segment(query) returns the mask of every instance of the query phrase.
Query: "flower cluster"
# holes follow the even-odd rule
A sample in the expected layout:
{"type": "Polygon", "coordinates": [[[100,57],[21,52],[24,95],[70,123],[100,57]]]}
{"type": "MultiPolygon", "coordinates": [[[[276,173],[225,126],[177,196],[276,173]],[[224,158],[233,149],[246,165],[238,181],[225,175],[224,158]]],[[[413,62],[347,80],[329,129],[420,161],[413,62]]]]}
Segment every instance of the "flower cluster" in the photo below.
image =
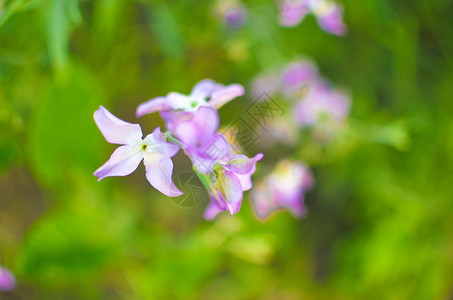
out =
{"type": "Polygon", "coordinates": [[[12,272],[5,268],[0,265],[0,291],[9,291],[15,288],[16,284],[16,280],[14,274],[13,276],[12,272]]]}
{"type": "MultiPolygon", "coordinates": [[[[345,93],[334,88],[320,75],[315,64],[306,59],[292,62],[285,67],[257,77],[252,84],[252,92],[256,98],[264,94],[270,97],[283,98],[288,102],[293,118],[283,117],[272,119],[265,129],[266,138],[262,146],[271,146],[275,141],[287,145],[296,144],[299,136],[296,128],[306,128],[310,130],[316,142],[323,142],[330,141],[332,136],[349,112],[351,101],[345,93]]],[[[301,217],[305,215],[305,207],[303,201],[305,192],[313,186],[314,180],[310,170],[306,164],[298,161],[283,160],[278,163],[274,171],[256,185],[252,195],[255,211],[259,217],[265,218],[273,211],[279,208],[285,208],[291,211],[294,216],[301,217]]]]}
{"type": "Polygon", "coordinates": [[[347,29],[343,21],[343,10],[341,5],[331,0],[283,0],[281,4],[281,11],[280,22],[282,26],[289,27],[293,27],[301,23],[304,18],[307,14],[313,14],[316,18],[320,27],[326,32],[340,36],[346,33],[347,29]]]}
{"type": "Polygon", "coordinates": [[[167,131],[163,134],[159,127],[144,138],[139,124],[128,123],[117,118],[101,106],[94,114],[95,122],[108,142],[121,145],[114,152],[109,160],[94,173],[100,180],[109,176],[126,176],[133,172],[143,159],[146,171],[146,177],[152,186],[165,195],[175,197],[182,195],[181,191],[176,187],[172,180],[173,166],[172,157],[177,154],[180,149],[192,160],[194,171],[210,193],[211,202],[205,213],[206,219],[213,219],[220,211],[229,211],[231,216],[240,210],[244,191],[251,189],[252,185],[250,177],[255,171],[256,162],[262,158],[262,154],[257,154],[253,159],[241,154],[233,153],[232,148],[227,140],[218,130],[220,121],[217,109],[231,100],[244,94],[244,88],[238,84],[224,86],[206,78],[196,84],[189,95],[184,95],[171,91],[167,96],[154,98],[138,106],[136,113],[137,117],[158,111],[165,122],[167,131]]]}
{"type": "Polygon", "coordinates": [[[292,109],[295,123],[302,127],[311,127],[319,125],[330,125],[336,122],[340,122],[348,115],[350,108],[350,100],[346,93],[333,88],[319,73],[316,66],[308,60],[299,60],[289,64],[285,68],[257,78],[253,84],[253,91],[256,96],[265,93],[271,95],[275,95],[279,94],[292,103],[295,103],[292,109]],[[271,85],[267,83],[275,82],[271,85]]]}

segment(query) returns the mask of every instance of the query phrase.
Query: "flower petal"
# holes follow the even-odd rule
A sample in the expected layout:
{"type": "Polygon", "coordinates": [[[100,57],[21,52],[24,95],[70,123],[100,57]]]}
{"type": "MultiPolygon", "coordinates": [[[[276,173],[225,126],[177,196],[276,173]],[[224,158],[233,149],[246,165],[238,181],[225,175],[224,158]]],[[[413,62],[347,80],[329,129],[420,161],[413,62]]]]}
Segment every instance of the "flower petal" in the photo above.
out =
{"type": "Polygon", "coordinates": [[[182,95],[182,94],[176,92],[172,92],[167,95],[167,99],[168,103],[172,108],[174,110],[189,110],[197,107],[204,104],[207,105],[204,99],[198,99],[191,96],[182,95]]]}
{"type": "Polygon", "coordinates": [[[146,152],[157,152],[166,157],[173,157],[178,153],[180,149],[178,145],[168,142],[164,140],[164,136],[161,132],[160,127],[157,127],[151,134],[147,135],[143,141],[147,146],[146,152]]]}
{"type": "Polygon", "coordinates": [[[295,217],[300,218],[304,216],[306,212],[306,208],[304,204],[304,198],[306,190],[300,185],[289,187],[282,187],[283,185],[281,182],[273,180],[268,182],[269,186],[269,192],[273,209],[284,208],[288,209],[295,217]]]}
{"type": "Polygon", "coordinates": [[[251,177],[256,169],[256,162],[263,158],[263,154],[259,153],[254,157],[250,159],[244,155],[236,155],[237,158],[232,160],[233,163],[225,166],[225,168],[234,172],[236,176],[239,180],[243,191],[246,191],[252,188],[252,184],[251,177]]]}
{"type": "Polygon", "coordinates": [[[174,131],[174,128],[181,122],[189,120],[193,117],[193,112],[189,112],[180,110],[168,110],[166,111],[162,111],[161,110],[160,115],[165,122],[166,128],[170,131],[174,131]]]}
{"type": "Polygon", "coordinates": [[[342,17],[343,19],[343,11],[341,7],[336,4],[331,4],[326,12],[321,15],[319,15],[317,19],[320,26],[324,31],[340,36],[345,35],[347,30],[346,26],[343,22],[342,17]]]}
{"type": "Polygon", "coordinates": [[[186,152],[189,156],[193,164],[194,168],[198,171],[202,173],[207,174],[211,173],[216,162],[211,159],[211,158],[207,157],[201,153],[200,154],[200,150],[194,147],[190,147],[185,149],[186,152]]]}
{"type": "Polygon", "coordinates": [[[236,213],[240,210],[241,204],[243,197],[243,193],[240,181],[239,180],[234,173],[227,170],[224,170],[219,176],[216,181],[215,186],[222,195],[225,201],[231,216],[236,213]]]}
{"type": "Polygon", "coordinates": [[[183,194],[175,185],[172,179],[173,163],[171,159],[163,156],[157,153],[146,153],[144,156],[144,162],[146,170],[146,177],[152,186],[165,195],[171,197],[175,197],[179,196],[183,194]]]}
{"type": "Polygon", "coordinates": [[[222,134],[218,134],[213,138],[211,143],[203,147],[198,147],[192,146],[186,147],[185,151],[188,154],[197,170],[205,174],[211,173],[214,166],[220,161],[228,161],[231,156],[231,147],[230,145],[222,134]]]}
{"type": "Polygon", "coordinates": [[[116,117],[112,114],[106,109],[102,105],[98,110],[94,112],[94,119],[98,127],[105,138],[108,142],[113,144],[132,145],[137,145],[141,141],[142,133],[140,125],[126,122],[116,117]]]}
{"type": "Polygon", "coordinates": [[[0,291],[9,291],[13,289],[16,285],[16,280],[14,276],[8,269],[1,267],[0,268],[0,291]]]}
{"type": "Polygon", "coordinates": [[[321,111],[326,111],[325,107],[328,107],[328,100],[329,88],[327,82],[320,81],[313,84],[310,88],[305,98],[295,106],[294,111],[296,121],[302,125],[313,125],[317,122],[318,118],[318,113],[321,111]]]}
{"type": "Polygon", "coordinates": [[[137,118],[139,118],[144,115],[159,111],[171,110],[172,109],[171,105],[167,102],[167,97],[157,97],[150,100],[139,105],[136,110],[136,114],[137,118]]]}
{"type": "Polygon", "coordinates": [[[299,24],[309,12],[309,10],[306,6],[305,1],[298,1],[284,0],[282,4],[281,13],[280,24],[285,27],[293,27],[299,24]]]}
{"type": "Polygon", "coordinates": [[[258,217],[262,218],[266,218],[275,208],[272,204],[270,199],[271,195],[267,189],[266,190],[266,185],[263,183],[254,188],[251,198],[256,213],[258,217]]]}
{"type": "Polygon", "coordinates": [[[213,93],[209,102],[209,104],[217,109],[218,109],[225,104],[237,97],[244,95],[245,90],[244,89],[242,85],[238,84],[232,84],[217,90],[213,93]]]}
{"type": "Polygon", "coordinates": [[[251,158],[249,158],[246,156],[242,154],[235,155],[231,161],[227,164],[226,163],[225,168],[237,174],[246,174],[250,172],[255,165],[257,161],[261,160],[263,156],[263,154],[262,153],[258,153],[255,157],[251,158]]]}
{"type": "Polygon", "coordinates": [[[219,125],[219,117],[218,112],[214,109],[210,107],[204,106],[200,106],[197,111],[193,113],[193,117],[191,119],[182,121],[175,125],[174,132],[175,136],[185,145],[198,145],[198,147],[209,145],[214,137],[219,125]]]}
{"type": "Polygon", "coordinates": [[[220,160],[227,160],[230,158],[231,154],[231,147],[227,140],[226,139],[223,134],[217,134],[212,140],[212,142],[202,149],[204,156],[205,156],[215,161],[220,160]]]}
{"type": "Polygon", "coordinates": [[[213,220],[219,213],[223,211],[224,210],[219,209],[217,205],[213,202],[210,202],[210,203],[206,209],[204,213],[204,218],[209,221],[213,220]]]}
{"type": "Polygon", "coordinates": [[[119,146],[113,153],[108,161],[98,169],[94,173],[95,176],[99,178],[99,181],[106,177],[115,176],[126,176],[130,174],[136,170],[143,157],[141,153],[141,149],[140,146],[133,147],[127,146],[119,146]]]}
{"type": "Polygon", "coordinates": [[[342,120],[348,113],[350,109],[351,102],[348,96],[345,94],[334,90],[329,93],[329,109],[328,109],[333,117],[338,121],[342,121],[342,120]]]}
{"type": "Polygon", "coordinates": [[[287,66],[282,72],[281,78],[282,84],[283,93],[288,96],[303,89],[303,88],[317,80],[318,76],[318,72],[316,66],[312,63],[308,61],[305,60],[301,61],[294,62],[287,66]]]}
{"type": "Polygon", "coordinates": [[[195,98],[201,98],[203,99],[210,98],[213,92],[220,87],[222,87],[222,85],[217,83],[214,81],[210,79],[206,79],[199,81],[193,88],[191,92],[191,96],[195,98]]]}

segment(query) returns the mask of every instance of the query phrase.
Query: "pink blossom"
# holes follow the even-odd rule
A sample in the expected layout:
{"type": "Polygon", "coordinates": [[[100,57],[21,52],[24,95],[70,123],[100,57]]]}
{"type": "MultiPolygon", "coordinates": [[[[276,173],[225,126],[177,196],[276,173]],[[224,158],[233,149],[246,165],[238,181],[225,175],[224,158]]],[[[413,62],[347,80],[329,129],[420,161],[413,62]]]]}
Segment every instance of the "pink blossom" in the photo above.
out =
{"type": "Polygon", "coordinates": [[[330,88],[328,84],[323,81],[319,81],[310,88],[307,94],[296,106],[294,110],[295,118],[298,123],[304,126],[310,126],[322,122],[336,121],[339,122],[349,113],[350,107],[350,99],[345,94],[330,88]]]}
{"type": "Polygon", "coordinates": [[[346,26],[343,22],[343,10],[341,5],[333,1],[327,0],[283,0],[281,6],[280,24],[285,27],[292,27],[296,26],[303,21],[304,17],[308,14],[313,14],[317,19],[319,26],[326,32],[340,36],[344,35],[347,30],[346,26]]]}
{"type": "Polygon", "coordinates": [[[258,76],[252,81],[252,93],[255,98],[262,96],[265,92],[268,96],[273,96],[277,94],[281,94],[288,99],[297,97],[304,93],[307,87],[315,82],[319,79],[319,74],[316,66],[310,59],[299,59],[291,62],[283,68],[277,69],[258,76]]]}
{"type": "Polygon", "coordinates": [[[295,217],[302,217],[306,213],[306,209],[303,203],[305,192],[313,187],[314,181],[313,177],[308,167],[304,163],[286,160],[278,163],[275,169],[271,174],[267,176],[263,182],[256,186],[252,194],[252,198],[256,213],[259,217],[264,218],[268,216],[273,211],[277,209],[285,208],[290,210],[295,217]]]}
{"type": "Polygon", "coordinates": [[[217,109],[235,98],[244,95],[244,88],[238,84],[233,84],[226,86],[215,82],[209,79],[204,79],[196,84],[193,88],[190,95],[184,95],[174,92],[169,93],[166,97],[158,97],[141,104],[137,108],[136,112],[137,118],[147,114],[159,111],[179,111],[192,112],[197,110],[201,106],[210,106],[217,109]]]}
{"type": "Polygon", "coordinates": [[[219,115],[217,109],[234,98],[243,95],[244,91],[243,87],[237,84],[224,86],[207,79],[196,84],[190,95],[183,95],[173,92],[164,97],[155,98],[137,107],[137,116],[139,117],[145,114],[159,111],[172,138],[175,139],[193,163],[194,170],[209,191],[211,198],[211,202],[205,212],[205,219],[213,219],[219,212],[228,210],[231,216],[240,210],[244,191],[249,190],[252,186],[250,177],[255,171],[256,162],[263,158],[261,153],[252,158],[239,154],[233,157],[231,146],[224,136],[218,132],[219,124],[219,115]]]}
{"type": "Polygon", "coordinates": [[[15,288],[16,284],[16,280],[14,274],[13,276],[12,272],[5,268],[1,266],[0,267],[0,291],[9,291],[15,288]]]}
{"type": "Polygon", "coordinates": [[[231,158],[228,162],[221,164],[218,168],[214,170],[215,176],[214,182],[209,191],[211,196],[211,202],[207,208],[204,215],[206,219],[210,220],[214,218],[222,211],[228,210],[231,217],[240,210],[243,197],[243,192],[252,188],[251,176],[256,171],[256,162],[262,159],[263,154],[259,153],[252,158],[248,158],[246,155],[239,154],[231,158]]]}
{"type": "Polygon", "coordinates": [[[159,128],[157,128],[143,139],[142,131],[140,125],[128,123],[114,116],[106,109],[101,106],[94,114],[95,121],[102,134],[109,143],[121,145],[113,153],[107,162],[94,172],[94,175],[101,180],[106,177],[113,176],[125,176],[130,174],[135,170],[143,159],[146,171],[146,177],[152,186],[167,196],[174,197],[181,195],[182,193],[174,184],[172,179],[173,165],[171,158],[179,152],[179,146],[165,141],[164,137],[159,128]]]}
{"type": "Polygon", "coordinates": [[[316,65],[308,60],[298,60],[291,63],[284,68],[281,74],[282,89],[282,93],[286,96],[292,96],[299,93],[319,79],[319,76],[316,65]]]}

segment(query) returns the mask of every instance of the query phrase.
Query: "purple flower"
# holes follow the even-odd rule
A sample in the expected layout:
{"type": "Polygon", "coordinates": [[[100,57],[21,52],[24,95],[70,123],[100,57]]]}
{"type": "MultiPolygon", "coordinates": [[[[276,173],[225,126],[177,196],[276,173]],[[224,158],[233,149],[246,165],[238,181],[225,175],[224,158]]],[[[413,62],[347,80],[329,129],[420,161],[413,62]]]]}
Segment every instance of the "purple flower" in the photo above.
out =
{"type": "Polygon", "coordinates": [[[330,121],[335,120],[339,122],[349,113],[350,105],[350,100],[346,95],[335,90],[330,89],[327,83],[323,81],[320,81],[313,85],[309,90],[305,98],[297,104],[294,110],[296,121],[303,126],[310,126],[325,121],[330,121]]]}
{"type": "Polygon", "coordinates": [[[211,172],[214,165],[220,160],[224,160],[231,156],[231,150],[229,145],[223,135],[217,132],[219,125],[219,119],[218,112],[213,108],[206,106],[200,106],[196,112],[189,113],[185,113],[187,116],[172,122],[172,132],[177,139],[183,144],[185,152],[191,159],[198,171],[206,174],[211,172]]]}
{"type": "Polygon", "coordinates": [[[255,99],[265,93],[270,96],[280,93],[286,98],[294,98],[305,92],[305,88],[309,86],[319,78],[318,70],[315,64],[308,59],[300,59],[290,63],[284,68],[260,75],[252,81],[252,92],[255,99]]]}
{"type": "Polygon", "coordinates": [[[154,98],[138,106],[136,112],[137,118],[147,114],[159,111],[179,111],[192,112],[197,111],[200,106],[210,106],[217,109],[235,98],[244,95],[244,88],[238,84],[233,84],[226,86],[215,82],[209,79],[204,79],[196,84],[193,88],[190,95],[184,95],[174,92],[169,93],[166,97],[160,97],[154,98]]]}
{"type": "Polygon", "coordinates": [[[273,211],[277,209],[285,208],[290,210],[295,217],[302,217],[306,214],[306,209],[303,202],[305,193],[308,189],[312,188],[314,181],[313,177],[308,167],[303,163],[285,160],[280,162],[272,173],[259,185],[255,189],[252,194],[252,198],[257,215],[262,218],[266,217],[273,211]]]}
{"type": "Polygon", "coordinates": [[[332,4],[326,8],[325,11],[319,13],[317,17],[318,22],[321,28],[325,31],[336,35],[341,36],[345,34],[347,30],[346,26],[343,22],[342,17],[343,19],[343,10],[341,6],[334,4],[332,4]]]}
{"type": "Polygon", "coordinates": [[[140,125],[128,123],[114,116],[106,109],[102,105],[94,114],[95,121],[102,134],[109,143],[121,145],[113,153],[108,161],[93,173],[100,180],[106,177],[113,176],[125,176],[130,174],[135,170],[143,159],[146,171],[146,177],[152,186],[167,196],[174,197],[181,195],[182,193],[173,183],[172,178],[173,164],[171,158],[179,152],[179,147],[174,144],[166,142],[160,128],[156,128],[153,132],[142,139],[143,134],[140,125]]]}
{"type": "Polygon", "coordinates": [[[231,217],[240,210],[243,197],[243,192],[252,188],[251,175],[256,171],[256,162],[262,159],[263,154],[259,153],[252,158],[250,158],[241,154],[236,155],[227,162],[222,164],[216,169],[214,169],[215,178],[214,182],[210,188],[211,202],[205,211],[204,215],[207,220],[211,220],[216,217],[219,212],[228,210],[231,217]]]}
{"type": "Polygon", "coordinates": [[[283,71],[281,75],[282,87],[282,93],[286,96],[290,96],[296,94],[315,81],[319,78],[318,72],[316,66],[308,60],[301,60],[290,63],[283,71]]]}
{"type": "Polygon", "coordinates": [[[219,1],[215,8],[216,12],[219,17],[223,19],[225,25],[234,30],[237,30],[243,27],[246,21],[247,15],[247,11],[245,6],[242,2],[231,0],[223,0],[219,1]]]}
{"type": "Polygon", "coordinates": [[[307,14],[311,13],[315,15],[321,28],[326,32],[341,36],[345,34],[347,30],[346,26],[343,22],[343,10],[340,4],[333,1],[325,0],[283,0],[281,7],[281,15],[280,22],[283,27],[293,27],[299,24],[307,14]]]}
{"type": "Polygon", "coordinates": [[[211,203],[204,214],[207,219],[213,219],[219,212],[228,210],[231,216],[239,211],[244,192],[252,187],[250,176],[255,172],[256,162],[262,158],[262,154],[258,154],[251,159],[241,154],[232,157],[232,147],[223,135],[218,132],[219,124],[219,115],[217,109],[234,98],[245,94],[242,86],[235,84],[224,86],[207,79],[196,84],[190,95],[186,96],[173,92],[164,97],[158,97],[140,105],[137,109],[137,116],[159,111],[165,122],[171,138],[177,141],[188,157],[192,160],[194,170],[211,195],[211,203]]]}
{"type": "Polygon", "coordinates": [[[0,291],[9,291],[15,288],[16,284],[16,280],[12,272],[5,268],[1,266],[0,267],[0,291]]]}
{"type": "Polygon", "coordinates": [[[310,1],[304,0],[283,0],[281,6],[281,16],[280,22],[282,26],[287,27],[293,27],[299,24],[308,13],[310,13],[310,10],[307,4],[310,1]]]}

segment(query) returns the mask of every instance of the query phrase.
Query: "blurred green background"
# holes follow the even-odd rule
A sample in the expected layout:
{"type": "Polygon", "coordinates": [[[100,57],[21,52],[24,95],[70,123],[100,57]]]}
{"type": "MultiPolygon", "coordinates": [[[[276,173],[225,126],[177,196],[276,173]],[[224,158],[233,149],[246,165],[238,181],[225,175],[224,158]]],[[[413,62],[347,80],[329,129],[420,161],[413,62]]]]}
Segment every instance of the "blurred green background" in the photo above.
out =
{"type": "MultiPolygon", "coordinates": [[[[452,1],[343,0],[348,34],[342,38],[322,32],[311,15],[295,28],[281,28],[278,24],[278,1],[244,1],[248,9],[247,24],[240,30],[227,29],[215,11],[215,1],[33,0],[0,1],[0,249],[2,264],[12,270],[18,278],[18,287],[10,293],[0,293],[0,299],[453,299],[453,39],[452,1]],[[301,54],[315,59],[322,74],[354,96],[347,132],[328,146],[302,141],[297,150],[267,152],[254,178],[262,176],[280,159],[290,156],[306,161],[314,171],[317,187],[305,196],[309,215],[298,221],[285,211],[263,222],[255,217],[247,193],[241,211],[233,218],[223,215],[214,222],[203,221],[202,214],[208,200],[184,209],[154,190],[145,179],[143,165],[129,177],[106,179],[98,183],[92,172],[105,162],[115,146],[106,143],[91,117],[100,104],[125,121],[136,122],[135,109],[140,102],[175,91],[187,94],[196,82],[207,77],[225,84],[237,82],[249,89],[250,82],[261,71],[288,63],[301,54]]],[[[253,100],[248,94],[223,107],[219,115],[226,125],[253,100]]],[[[145,134],[163,123],[157,114],[140,119],[145,134]]],[[[180,153],[175,160],[175,174],[191,169],[187,159],[180,153]]],[[[248,155],[261,151],[257,146],[248,155]]]]}

